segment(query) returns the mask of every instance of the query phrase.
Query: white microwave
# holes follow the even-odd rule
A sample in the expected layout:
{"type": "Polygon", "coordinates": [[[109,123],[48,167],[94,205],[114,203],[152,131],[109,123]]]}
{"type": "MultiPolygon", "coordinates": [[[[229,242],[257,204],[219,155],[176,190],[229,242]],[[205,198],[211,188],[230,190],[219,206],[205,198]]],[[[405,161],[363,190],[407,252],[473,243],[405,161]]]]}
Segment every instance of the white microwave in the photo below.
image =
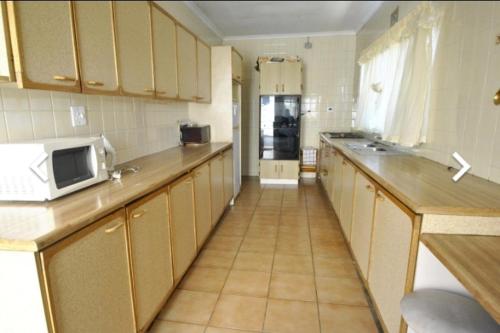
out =
{"type": "Polygon", "coordinates": [[[0,165],[0,201],[40,201],[51,200],[108,179],[108,174],[106,166],[106,154],[102,137],[88,137],[86,138],[66,138],[48,139],[18,143],[0,144],[0,154],[2,161],[0,165]]]}

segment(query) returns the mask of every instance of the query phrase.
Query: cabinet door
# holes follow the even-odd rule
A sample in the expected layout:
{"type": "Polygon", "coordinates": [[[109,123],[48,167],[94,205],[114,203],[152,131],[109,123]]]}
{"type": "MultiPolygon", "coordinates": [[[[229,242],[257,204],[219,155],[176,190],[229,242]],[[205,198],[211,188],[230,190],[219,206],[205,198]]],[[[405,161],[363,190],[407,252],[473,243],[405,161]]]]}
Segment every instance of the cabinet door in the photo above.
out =
{"type": "Polygon", "coordinates": [[[211,214],[210,176],[210,168],[208,163],[206,163],[194,170],[194,177],[195,210],[196,214],[195,216],[196,226],[196,237],[198,249],[202,247],[209,234],[212,229],[211,214]]]}
{"type": "Polygon", "coordinates": [[[355,170],[353,166],[349,163],[344,160],[342,163],[342,191],[340,207],[340,215],[339,217],[341,226],[348,242],[350,241],[351,229],[352,216],[353,200],[355,180],[355,170]]]}
{"type": "Polygon", "coordinates": [[[242,81],[242,57],[233,48],[231,55],[232,79],[236,81],[241,83],[242,81]]]}
{"type": "Polygon", "coordinates": [[[400,302],[405,293],[405,290],[412,233],[412,218],[408,215],[386,196],[379,191],[376,196],[375,211],[368,280],[368,285],[376,303],[383,321],[389,332],[399,332],[401,323],[400,302]]]}
{"type": "Polygon", "coordinates": [[[171,252],[169,220],[167,204],[167,195],[164,191],[145,198],[127,207],[128,223],[135,294],[136,319],[138,328],[141,332],[150,324],[173,287],[172,256],[171,252]]]}
{"type": "Polygon", "coordinates": [[[334,157],[335,151],[332,147],[327,147],[328,151],[327,164],[326,162],[327,170],[327,176],[328,174],[327,183],[327,193],[330,200],[333,204],[333,198],[334,178],[335,177],[334,170],[335,165],[334,161],[335,155],[334,157]]]}
{"type": "Polygon", "coordinates": [[[210,176],[211,188],[212,220],[213,227],[217,224],[223,212],[224,206],[224,171],[223,173],[224,165],[223,156],[219,156],[210,160],[210,176]]]}
{"type": "Polygon", "coordinates": [[[177,37],[178,67],[178,81],[179,97],[184,100],[189,100],[196,101],[197,93],[197,68],[196,57],[197,53],[196,42],[196,38],[189,32],[182,27],[183,26],[176,25],[177,37]]]}
{"type": "Polygon", "coordinates": [[[211,51],[210,47],[199,40],[197,40],[197,97],[197,101],[202,102],[210,103],[211,99],[211,51]]]}
{"type": "Polygon", "coordinates": [[[135,332],[131,284],[127,248],[127,239],[124,210],[121,211],[99,221],[42,251],[41,255],[49,304],[54,326],[50,331],[83,333],[90,332],[135,332]]]}
{"type": "Polygon", "coordinates": [[[280,91],[281,77],[280,79],[281,73],[281,63],[260,63],[260,95],[275,95],[280,94],[281,90],[280,91]]]}
{"type": "Polygon", "coordinates": [[[280,166],[278,161],[270,160],[260,160],[260,178],[265,179],[279,179],[280,177],[280,166]]]}
{"type": "Polygon", "coordinates": [[[297,161],[288,161],[282,160],[284,161],[280,161],[280,178],[282,179],[297,180],[299,177],[299,162],[297,161]]]}
{"type": "Polygon", "coordinates": [[[286,61],[281,64],[281,84],[279,90],[281,94],[290,95],[302,95],[302,62],[290,62],[286,61]]]}
{"type": "Polygon", "coordinates": [[[328,191],[327,184],[328,186],[328,166],[329,152],[329,148],[323,141],[320,143],[319,158],[319,176],[325,190],[328,191]]]}
{"type": "Polygon", "coordinates": [[[224,177],[224,205],[223,210],[225,208],[233,197],[234,193],[233,180],[233,151],[234,150],[230,149],[225,151],[223,155],[224,157],[224,165],[223,169],[224,177]]]}
{"type": "Polygon", "coordinates": [[[172,231],[173,255],[174,281],[178,282],[187,270],[195,257],[197,253],[195,225],[195,211],[194,204],[193,181],[192,176],[187,176],[182,178],[174,184],[169,186],[171,219],[172,231]]]}
{"type": "Polygon", "coordinates": [[[151,7],[152,30],[153,42],[154,75],[155,85],[155,93],[157,98],[178,98],[177,77],[177,53],[175,22],[157,5],[154,2],[151,7]]]}
{"type": "Polygon", "coordinates": [[[343,158],[337,151],[334,156],[334,162],[333,193],[333,206],[337,216],[340,216],[340,206],[342,194],[342,164],[343,158]]]}
{"type": "Polygon", "coordinates": [[[12,54],[8,23],[6,2],[1,0],[0,5],[0,81],[11,82],[16,80],[15,76],[14,67],[12,61],[12,54]]]}
{"type": "Polygon", "coordinates": [[[115,49],[115,42],[113,26],[113,18],[112,5],[111,1],[77,1],[73,3],[75,15],[75,22],[79,56],[80,72],[82,83],[82,93],[89,93],[94,92],[103,93],[119,93],[117,74],[117,67],[115,49]]]}
{"type": "Polygon", "coordinates": [[[121,83],[122,93],[126,95],[137,96],[154,96],[152,52],[151,24],[150,17],[150,6],[148,2],[144,1],[115,1],[114,3],[116,24],[115,29],[117,43],[118,65],[118,70],[121,83]]]}
{"type": "Polygon", "coordinates": [[[12,36],[12,50],[13,54],[18,86],[24,88],[44,89],[77,92],[81,91],[78,73],[76,50],[74,37],[72,13],[72,3],[68,1],[10,1],[7,3],[8,9],[9,25],[12,36]]]}
{"type": "Polygon", "coordinates": [[[353,205],[353,211],[351,231],[351,248],[364,278],[367,279],[368,275],[368,269],[371,241],[373,218],[373,213],[375,197],[375,187],[360,173],[356,173],[355,180],[355,185],[353,205]]]}

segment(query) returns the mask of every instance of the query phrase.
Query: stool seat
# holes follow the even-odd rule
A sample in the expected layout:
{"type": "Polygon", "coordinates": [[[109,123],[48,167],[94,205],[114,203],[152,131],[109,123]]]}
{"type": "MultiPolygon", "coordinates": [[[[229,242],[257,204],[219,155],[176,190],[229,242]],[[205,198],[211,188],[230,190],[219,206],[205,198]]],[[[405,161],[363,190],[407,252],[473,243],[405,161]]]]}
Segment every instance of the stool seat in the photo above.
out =
{"type": "Polygon", "coordinates": [[[404,296],[400,304],[402,315],[410,328],[418,333],[487,333],[492,332],[496,333],[500,332],[500,325],[473,299],[457,294],[441,290],[426,289],[420,290],[404,296]]]}

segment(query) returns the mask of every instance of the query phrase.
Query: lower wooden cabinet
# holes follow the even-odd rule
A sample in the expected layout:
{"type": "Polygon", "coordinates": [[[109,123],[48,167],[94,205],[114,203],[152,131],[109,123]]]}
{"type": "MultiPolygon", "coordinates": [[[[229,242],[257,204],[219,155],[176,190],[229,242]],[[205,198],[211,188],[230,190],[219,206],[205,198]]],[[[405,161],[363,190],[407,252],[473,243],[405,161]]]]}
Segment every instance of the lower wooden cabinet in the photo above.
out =
{"type": "Polygon", "coordinates": [[[260,160],[260,179],[272,179],[298,180],[299,176],[299,162],[296,160],[260,160]]]}
{"type": "Polygon", "coordinates": [[[401,323],[400,302],[405,293],[413,228],[413,218],[403,210],[387,196],[377,191],[376,197],[375,210],[368,279],[369,288],[388,332],[399,332],[401,323]]]}
{"type": "Polygon", "coordinates": [[[197,253],[195,222],[194,193],[193,192],[193,179],[190,174],[178,180],[169,186],[170,214],[172,237],[173,259],[174,282],[177,283],[182,277],[189,267],[197,253]]]}
{"type": "Polygon", "coordinates": [[[332,201],[333,207],[338,217],[340,216],[340,206],[342,194],[342,166],[343,158],[338,152],[334,152],[333,159],[332,163],[334,164],[333,171],[333,176],[332,183],[333,181],[332,197],[332,201]]]}
{"type": "Polygon", "coordinates": [[[164,191],[150,195],[127,207],[129,238],[135,301],[135,312],[138,331],[143,332],[154,318],[173,288],[172,254],[171,252],[169,218],[167,206],[167,195],[165,189],[164,191]]]}
{"type": "Polygon", "coordinates": [[[131,282],[127,249],[127,239],[124,210],[120,210],[42,251],[41,255],[51,316],[50,320],[52,332],[73,332],[77,333],[98,332],[135,332],[131,282]]]}
{"type": "Polygon", "coordinates": [[[223,153],[224,161],[223,173],[224,181],[224,209],[229,203],[234,196],[233,177],[233,150],[229,149],[223,153]]]}
{"type": "Polygon", "coordinates": [[[220,156],[212,158],[209,163],[210,163],[211,202],[211,206],[212,210],[211,214],[212,216],[212,225],[216,225],[224,210],[224,156],[220,155],[220,156]]]}
{"type": "Polygon", "coordinates": [[[194,183],[195,205],[196,236],[198,250],[202,247],[209,234],[212,229],[211,212],[210,168],[208,163],[206,163],[194,170],[193,175],[194,183]]]}
{"type": "Polygon", "coordinates": [[[339,216],[340,224],[342,228],[347,241],[350,242],[352,217],[353,203],[355,180],[356,172],[354,168],[350,163],[343,159],[342,164],[342,180],[340,206],[340,211],[339,216]]]}

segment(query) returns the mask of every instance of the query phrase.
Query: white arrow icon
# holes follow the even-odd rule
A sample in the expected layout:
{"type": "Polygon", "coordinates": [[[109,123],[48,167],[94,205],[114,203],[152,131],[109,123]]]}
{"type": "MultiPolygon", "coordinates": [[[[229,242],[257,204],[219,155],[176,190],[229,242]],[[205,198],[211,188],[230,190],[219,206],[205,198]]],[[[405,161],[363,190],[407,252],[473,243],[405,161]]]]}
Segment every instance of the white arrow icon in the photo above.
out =
{"type": "Polygon", "coordinates": [[[30,168],[43,182],[47,182],[48,178],[44,171],[40,169],[41,164],[45,161],[48,157],[47,153],[43,152],[41,155],[36,158],[30,166],[30,168]]]}
{"type": "Polygon", "coordinates": [[[459,171],[459,172],[455,174],[452,178],[454,182],[456,182],[472,167],[456,152],[455,151],[452,155],[454,158],[462,167],[459,171]]]}

